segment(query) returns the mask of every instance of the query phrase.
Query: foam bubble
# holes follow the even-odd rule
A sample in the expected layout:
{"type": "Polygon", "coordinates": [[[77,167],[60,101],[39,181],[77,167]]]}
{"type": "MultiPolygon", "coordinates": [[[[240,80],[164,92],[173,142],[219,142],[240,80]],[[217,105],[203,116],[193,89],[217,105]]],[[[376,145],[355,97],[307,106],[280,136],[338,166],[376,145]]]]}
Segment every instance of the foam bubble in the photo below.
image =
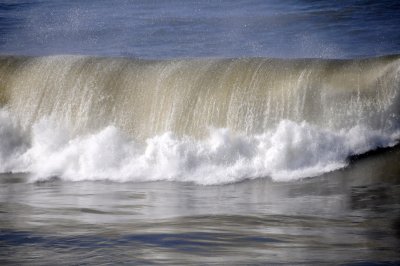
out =
{"type": "Polygon", "coordinates": [[[110,180],[119,182],[167,180],[176,181],[187,181],[205,185],[230,183],[252,178],[269,177],[276,181],[287,181],[314,176],[345,167],[349,156],[365,152],[375,148],[395,145],[399,134],[395,132],[389,133],[378,132],[359,126],[337,132],[319,128],[305,122],[299,123],[283,119],[274,129],[259,135],[249,136],[232,132],[227,129],[210,129],[208,137],[200,140],[188,137],[178,137],[169,132],[149,138],[143,143],[137,142],[127,136],[114,126],[108,126],[97,132],[82,136],[71,137],[67,129],[49,119],[43,119],[32,127],[29,134],[25,133],[5,111],[0,111],[0,153],[1,171],[25,171],[31,173],[31,181],[45,180],[55,176],[63,180],[73,181],[92,180],[110,180]]]}

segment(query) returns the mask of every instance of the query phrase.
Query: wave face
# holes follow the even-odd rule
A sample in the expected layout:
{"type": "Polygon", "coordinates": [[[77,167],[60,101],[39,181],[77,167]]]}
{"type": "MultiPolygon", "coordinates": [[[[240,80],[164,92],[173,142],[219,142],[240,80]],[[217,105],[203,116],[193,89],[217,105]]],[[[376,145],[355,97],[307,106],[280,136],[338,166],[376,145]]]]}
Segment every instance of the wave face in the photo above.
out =
{"type": "Polygon", "coordinates": [[[209,184],[233,182],[243,179],[268,176],[276,180],[287,180],[316,175],[344,167],[349,156],[377,148],[395,145],[399,136],[400,118],[400,55],[354,60],[285,59],[250,58],[238,59],[196,59],[161,61],[82,57],[76,56],[28,57],[2,56],[0,60],[0,103],[3,109],[0,116],[0,170],[30,172],[34,180],[56,176],[67,180],[108,179],[118,181],[175,180],[209,184]]]}

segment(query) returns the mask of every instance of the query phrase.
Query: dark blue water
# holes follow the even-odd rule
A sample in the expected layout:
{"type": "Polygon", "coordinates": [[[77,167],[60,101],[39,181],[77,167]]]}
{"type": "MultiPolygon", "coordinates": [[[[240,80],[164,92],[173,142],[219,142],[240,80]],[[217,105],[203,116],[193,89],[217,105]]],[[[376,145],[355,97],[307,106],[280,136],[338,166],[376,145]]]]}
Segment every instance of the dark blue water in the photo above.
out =
{"type": "Polygon", "coordinates": [[[203,57],[320,57],[338,58],[359,57],[398,53],[400,49],[400,32],[397,28],[400,24],[400,3],[396,1],[374,1],[358,0],[338,2],[334,1],[307,1],[303,0],[277,1],[228,1],[224,0],[210,1],[134,1],[122,0],[117,2],[104,0],[88,1],[54,1],[44,0],[26,1],[16,0],[0,4],[0,52],[10,54],[71,54],[123,56],[150,58],[203,57]]]}
{"type": "MultiPolygon", "coordinates": [[[[269,178],[221,186],[200,186],[192,184],[167,182],[132,183],[94,182],[65,182],[58,180],[40,183],[28,183],[25,175],[15,174],[0,174],[0,264],[26,265],[79,264],[95,265],[104,264],[233,264],[398,265],[400,261],[400,168],[398,162],[399,148],[357,159],[346,169],[320,177],[285,183],[272,182],[269,178]]],[[[119,56],[157,59],[191,57],[299,57],[352,58],[400,53],[400,1],[302,1],[298,0],[278,1],[193,1],[174,0],[168,1],[107,1],[17,0],[0,2],[0,54],[25,55],[74,54],[105,56],[119,56]]]]}

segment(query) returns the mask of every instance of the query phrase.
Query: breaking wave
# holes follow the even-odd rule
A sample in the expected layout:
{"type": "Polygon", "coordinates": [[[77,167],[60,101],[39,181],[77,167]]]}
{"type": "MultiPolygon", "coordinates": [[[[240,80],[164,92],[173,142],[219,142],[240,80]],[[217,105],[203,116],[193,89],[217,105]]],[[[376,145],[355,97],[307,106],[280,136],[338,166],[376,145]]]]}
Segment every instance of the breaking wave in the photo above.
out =
{"type": "Polygon", "coordinates": [[[29,172],[32,181],[43,180],[54,177],[74,181],[86,180],[141,181],[165,180],[194,182],[200,184],[224,184],[253,178],[268,177],[278,181],[287,181],[314,176],[345,167],[350,156],[397,144],[400,134],[399,106],[400,56],[394,56],[353,60],[294,59],[290,60],[257,58],[235,59],[203,59],[155,61],[67,56],[47,57],[0,57],[0,172],[29,172]]]}

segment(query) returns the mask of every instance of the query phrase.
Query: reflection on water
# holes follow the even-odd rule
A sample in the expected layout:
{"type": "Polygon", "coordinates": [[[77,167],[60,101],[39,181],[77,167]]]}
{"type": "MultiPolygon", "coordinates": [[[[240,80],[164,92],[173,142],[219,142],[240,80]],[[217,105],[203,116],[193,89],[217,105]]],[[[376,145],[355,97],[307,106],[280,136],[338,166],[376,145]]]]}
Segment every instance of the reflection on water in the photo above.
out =
{"type": "Polygon", "coordinates": [[[320,177],[287,183],[276,183],[263,179],[221,186],[200,186],[187,183],[165,182],[141,183],[85,182],[60,182],[28,183],[23,175],[2,175],[0,181],[0,263],[42,264],[60,261],[66,264],[77,263],[92,263],[175,264],[200,263],[277,263],[354,264],[366,262],[392,263],[399,262],[400,230],[400,167],[398,163],[400,148],[395,148],[381,153],[358,159],[349,168],[320,177]]]}

